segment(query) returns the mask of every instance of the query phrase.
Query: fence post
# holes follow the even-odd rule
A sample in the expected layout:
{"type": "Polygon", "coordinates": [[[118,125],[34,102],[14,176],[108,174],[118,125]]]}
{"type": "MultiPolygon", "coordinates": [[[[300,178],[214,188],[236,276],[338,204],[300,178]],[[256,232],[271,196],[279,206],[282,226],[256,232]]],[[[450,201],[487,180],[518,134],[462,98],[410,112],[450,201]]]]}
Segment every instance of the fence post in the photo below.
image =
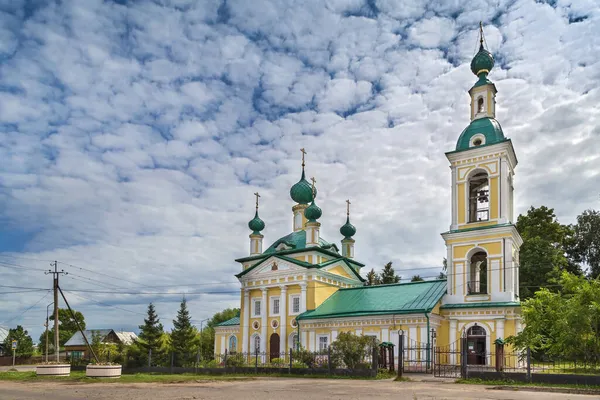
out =
{"type": "Polygon", "coordinates": [[[289,373],[291,374],[292,367],[293,363],[293,351],[291,347],[290,346],[289,353],[289,373]]]}
{"type": "Polygon", "coordinates": [[[374,376],[376,376],[378,371],[378,349],[375,343],[372,349],[372,369],[374,373],[374,376]]]}
{"type": "Polygon", "coordinates": [[[467,337],[463,337],[461,340],[461,378],[463,379],[467,379],[468,372],[467,370],[468,366],[467,368],[468,362],[467,364],[468,345],[468,341],[467,337]]]}
{"type": "Polygon", "coordinates": [[[331,353],[331,346],[328,346],[328,350],[327,348],[328,354],[328,374],[331,375],[332,373],[331,353]]]}
{"type": "Polygon", "coordinates": [[[258,356],[259,352],[258,351],[258,346],[255,350],[255,372],[257,375],[258,371],[258,356]]]}
{"type": "Polygon", "coordinates": [[[526,354],[527,364],[527,375],[526,379],[528,383],[531,383],[532,381],[531,368],[531,350],[528,346],[526,354]]]}
{"type": "Polygon", "coordinates": [[[403,370],[403,366],[404,340],[404,335],[403,331],[400,332],[403,332],[399,334],[399,343],[398,350],[399,348],[398,355],[398,366],[397,370],[398,370],[397,378],[399,381],[402,377],[403,370]]]}

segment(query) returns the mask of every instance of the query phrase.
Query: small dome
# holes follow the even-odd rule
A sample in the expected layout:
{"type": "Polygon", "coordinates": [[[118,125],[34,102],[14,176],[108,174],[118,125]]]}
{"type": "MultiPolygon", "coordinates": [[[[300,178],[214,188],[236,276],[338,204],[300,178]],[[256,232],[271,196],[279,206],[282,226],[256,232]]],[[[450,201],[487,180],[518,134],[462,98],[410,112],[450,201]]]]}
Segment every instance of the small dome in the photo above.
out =
{"type": "Polygon", "coordinates": [[[253,231],[253,234],[260,234],[260,231],[264,230],[265,226],[265,223],[260,219],[258,215],[258,211],[256,211],[255,216],[248,224],[249,229],[253,231]]]}
{"type": "Polygon", "coordinates": [[[311,205],[306,208],[304,212],[305,217],[311,222],[313,222],[320,218],[322,214],[322,210],[316,205],[314,201],[313,201],[311,205]]]}
{"type": "Polygon", "coordinates": [[[356,232],[356,228],[350,223],[349,218],[348,216],[346,222],[340,229],[340,233],[346,238],[351,238],[356,232]]]}
{"type": "MultiPolygon", "coordinates": [[[[302,175],[300,181],[293,185],[290,190],[290,195],[293,200],[297,203],[302,204],[306,204],[310,203],[313,199],[312,189],[312,185],[305,179],[305,174],[303,169],[302,175]]],[[[317,191],[315,187],[315,196],[316,198],[317,191]]]]}
{"type": "Polygon", "coordinates": [[[494,58],[492,54],[483,47],[483,44],[481,44],[478,53],[474,57],[471,62],[471,70],[476,76],[483,72],[488,73],[491,71],[494,66],[494,58]]]}
{"type": "Polygon", "coordinates": [[[499,123],[495,118],[484,117],[472,121],[467,128],[464,129],[457,142],[456,151],[465,150],[482,145],[489,145],[502,142],[506,139],[499,123]]]}

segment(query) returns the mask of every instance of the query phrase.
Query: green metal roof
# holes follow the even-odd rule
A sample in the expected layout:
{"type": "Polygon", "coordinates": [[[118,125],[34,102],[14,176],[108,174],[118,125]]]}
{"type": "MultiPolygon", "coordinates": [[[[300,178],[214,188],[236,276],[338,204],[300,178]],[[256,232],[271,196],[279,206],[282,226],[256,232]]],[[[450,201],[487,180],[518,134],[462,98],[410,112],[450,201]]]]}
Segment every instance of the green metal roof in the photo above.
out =
{"type": "Polygon", "coordinates": [[[463,228],[455,230],[451,230],[443,233],[450,233],[465,232],[483,230],[501,227],[511,226],[515,226],[514,224],[510,223],[505,223],[501,224],[497,224],[482,226],[467,228],[463,228]]]}
{"type": "Polygon", "coordinates": [[[431,311],[446,292],[446,280],[435,280],[397,284],[373,286],[368,286],[357,288],[340,289],[332,295],[317,308],[306,312],[298,316],[299,320],[358,316],[369,315],[424,313],[431,311]]]}
{"type": "Polygon", "coordinates": [[[499,122],[493,118],[486,117],[473,120],[468,127],[463,130],[457,142],[456,151],[459,151],[471,149],[482,146],[470,147],[470,141],[472,137],[478,134],[484,135],[485,139],[484,145],[490,145],[502,142],[506,140],[499,122]]]}
{"type": "MultiPolygon", "coordinates": [[[[276,241],[263,252],[263,254],[271,254],[277,252],[276,247],[283,243],[292,248],[293,249],[306,249],[306,230],[298,230],[300,231],[293,232],[281,238],[276,241]]],[[[326,249],[333,247],[337,248],[336,244],[332,244],[321,238],[319,238],[319,246],[326,249]]]]}
{"type": "Polygon", "coordinates": [[[225,321],[220,323],[216,325],[217,327],[228,326],[233,326],[240,325],[240,318],[241,317],[237,316],[225,321]]]}
{"type": "Polygon", "coordinates": [[[443,309],[454,309],[473,308],[496,307],[518,307],[522,305],[518,302],[478,302],[476,303],[449,304],[443,305],[440,307],[443,309]]]}
{"type": "Polygon", "coordinates": [[[250,272],[263,262],[267,258],[272,256],[282,260],[287,261],[302,267],[319,269],[332,264],[336,262],[341,261],[345,263],[354,274],[356,278],[362,282],[366,281],[359,273],[356,269],[356,267],[351,264],[349,258],[341,257],[318,264],[313,264],[282,255],[278,253],[274,254],[268,255],[260,259],[259,261],[235,276],[239,278],[250,272]]]}

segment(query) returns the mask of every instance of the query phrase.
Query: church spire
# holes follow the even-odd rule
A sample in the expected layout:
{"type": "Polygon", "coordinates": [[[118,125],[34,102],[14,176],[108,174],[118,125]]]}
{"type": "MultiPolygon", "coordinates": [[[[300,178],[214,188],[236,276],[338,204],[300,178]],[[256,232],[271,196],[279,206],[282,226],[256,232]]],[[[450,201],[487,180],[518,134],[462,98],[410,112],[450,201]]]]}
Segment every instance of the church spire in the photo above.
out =
{"type": "Polygon", "coordinates": [[[250,255],[258,254],[262,254],[262,246],[263,236],[260,232],[265,229],[265,224],[260,218],[258,214],[259,202],[260,194],[257,192],[253,194],[256,196],[255,215],[254,217],[248,224],[249,229],[253,231],[250,235],[250,255]]]}
{"type": "Polygon", "coordinates": [[[340,228],[340,233],[345,237],[342,241],[342,255],[349,258],[354,258],[354,245],[355,241],[352,237],[356,232],[356,228],[351,224],[349,219],[350,211],[350,199],[346,200],[347,205],[346,209],[347,213],[347,219],[345,224],[340,228]]]}

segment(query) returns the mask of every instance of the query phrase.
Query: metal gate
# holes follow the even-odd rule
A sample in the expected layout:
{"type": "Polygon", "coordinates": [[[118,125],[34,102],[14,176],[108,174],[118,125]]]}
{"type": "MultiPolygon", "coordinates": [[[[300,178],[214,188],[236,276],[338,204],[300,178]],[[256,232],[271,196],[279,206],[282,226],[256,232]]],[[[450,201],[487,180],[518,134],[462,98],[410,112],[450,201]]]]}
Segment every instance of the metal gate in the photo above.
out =
{"type": "Polygon", "coordinates": [[[445,377],[460,378],[463,374],[463,369],[467,367],[461,363],[465,362],[464,357],[461,357],[461,348],[460,343],[462,339],[460,339],[446,346],[436,346],[434,352],[434,365],[433,372],[435,377],[445,377]]]}
{"type": "Polygon", "coordinates": [[[408,372],[431,373],[433,369],[433,359],[432,348],[429,343],[424,343],[413,340],[407,340],[404,348],[403,361],[403,371],[408,372]]]}

